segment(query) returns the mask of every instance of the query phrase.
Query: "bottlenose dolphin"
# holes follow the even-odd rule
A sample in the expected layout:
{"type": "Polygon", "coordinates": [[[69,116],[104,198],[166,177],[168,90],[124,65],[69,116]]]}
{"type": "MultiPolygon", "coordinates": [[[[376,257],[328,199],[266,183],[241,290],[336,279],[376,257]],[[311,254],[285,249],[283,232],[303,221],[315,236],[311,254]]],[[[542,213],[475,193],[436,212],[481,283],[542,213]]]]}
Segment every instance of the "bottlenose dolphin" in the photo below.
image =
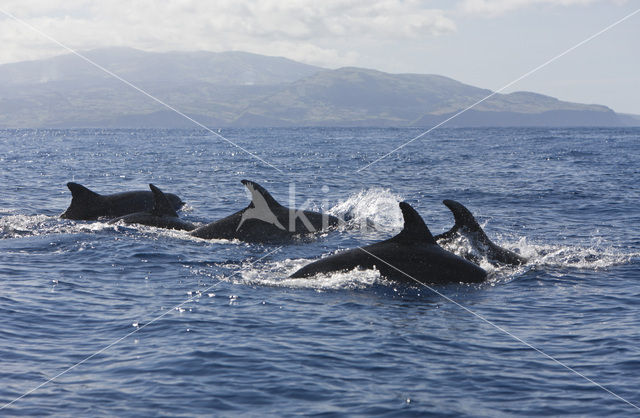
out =
{"type": "Polygon", "coordinates": [[[148,184],[154,196],[154,205],[151,211],[138,212],[122,216],[114,219],[109,222],[111,224],[119,222],[130,224],[139,224],[169,229],[190,231],[196,228],[192,223],[179,219],[175,210],[165,194],[153,184],[148,184]]]}
{"type": "MultiPolygon", "coordinates": [[[[458,202],[451,200],[444,200],[443,203],[450,209],[454,216],[455,220],[454,226],[448,231],[434,237],[440,245],[447,245],[460,236],[466,237],[471,243],[478,254],[493,264],[499,263],[513,265],[521,265],[527,262],[526,258],[506,249],[502,248],[491,241],[468,209],[458,202]]],[[[471,253],[469,253],[464,256],[471,261],[475,262],[479,261],[477,256],[471,253]]]]}
{"type": "Polygon", "coordinates": [[[357,267],[367,269],[377,268],[382,276],[410,283],[440,284],[464,282],[483,282],[488,274],[478,266],[441,248],[437,243],[421,217],[407,202],[401,202],[400,206],[404,219],[404,229],[397,235],[384,241],[360,248],[351,249],[316,261],[298,270],[289,277],[294,278],[299,278],[311,276],[320,273],[351,270],[357,267]]]}
{"type": "Polygon", "coordinates": [[[247,242],[274,242],[290,240],[296,235],[313,233],[339,224],[339,219],[333,216],[316,212],[285,207],[278,203],[266,189],[254,182],[247,180],[241,180],[242,184],[246,186],[251,193],[252,201],[246,208],[224,218],[198,228],[191,232],[190,235],[206,239],[236,239],[247,242]]]}
{"type": "MultiPolygon", "coordinates": [[[[103,217],[111,218],[123,216],[127,214],[152,210],[154,205],[154,197],[152,192],[148,191],[132,191],[106,195],[100,195],[77,183],[70,182],[66,184],[72,194],[72,202],[65,212],[60,215],[60,218],[76,220],[93,220],[103,217]]],[[[167,193],[166,196],[175,210],[178,210],[184,204],[179,197],[174,194],[167,193]]]]}

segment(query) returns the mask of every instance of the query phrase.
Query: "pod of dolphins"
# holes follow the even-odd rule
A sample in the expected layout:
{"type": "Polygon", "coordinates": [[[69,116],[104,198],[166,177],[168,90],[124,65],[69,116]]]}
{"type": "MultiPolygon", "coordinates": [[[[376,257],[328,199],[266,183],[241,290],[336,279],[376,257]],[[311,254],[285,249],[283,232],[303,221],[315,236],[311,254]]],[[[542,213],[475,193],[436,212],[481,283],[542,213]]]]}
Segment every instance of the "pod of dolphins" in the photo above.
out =
{"type": "MultiPolygon", "coordinates": [[[[483,258],[493,264],[520,265],[526,263],[527,259],[516,253],[500,247],[491,241],[467,208],[452,199],[442,201],[453,212],[455,224],[448,232],[433,236],[422,218],[406,201],[399,204],[404,218],[404,228],[395,237],[363,247],[359,247],[322,258],[303,267],[292,274],[291,278],[311,277],[317,274],[360,269],[377,269],[383,277],[412,284],[478,283],[487,279],[487,272],[476,264],[483,258]],[[442,248],[461,238],[467,239],[474,250],[461,257],[442,248]]],[[[341,223],[337,217],[326,214],[282,206],[266,189],[256,183],[248,180],[241,180],[251,193],[251,202],[247,207],[224,218],[199,227],[178,217],[177,211],[185,204],[177,195],[163,192],[153,184],[149,185],[151,191],[131,191],[107,195],[100,195],[79,184],[71,182],[66,184],[72,194],[72,203],[60,217],[65,219],[80,220],[110,219],[110,223],[140,224],[162,228],[187,231],[191,236],[207,239],[235,239],[252,243],[286,242],[296,238],[335,228],[341,223]]]]}

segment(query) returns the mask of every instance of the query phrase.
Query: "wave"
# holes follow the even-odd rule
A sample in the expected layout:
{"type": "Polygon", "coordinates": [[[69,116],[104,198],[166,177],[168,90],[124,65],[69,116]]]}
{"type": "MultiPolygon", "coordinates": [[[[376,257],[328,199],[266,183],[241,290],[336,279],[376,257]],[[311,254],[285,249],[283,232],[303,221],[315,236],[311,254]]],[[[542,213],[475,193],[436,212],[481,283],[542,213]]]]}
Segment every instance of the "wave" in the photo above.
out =
{"type": "Polygon", "coordinates": [[[353,289],[357,289],[368,288],[375,284],[386,282],[376,270],[366,270],[356,269],[345,272],[337,272],[326,274],[320,274],[314,277],[308,278],[289,278],[289,276],[309,262],[307,259],[285,260],[272,262],[259,268],[242,269],[236,281],[250,285],[256,284],[269,286],[293,288],[322,290],[353,289]]]}
{"type": "MultiPolygon", "coordinates": [[[[474,251],[474,247],[462,237],[448,245],[445,249],[462,256],[474,255],[478,260],[478,264],[489,273],[489,283],[493,284],[513,281],[530,270],[561,269],[599,270],[637,262],[640,257],[640,253],[622,249],[600,242],[585,246],[547,243],[532,243],[525,237],[494,237],[495,243],[529,258],[529,262],[523,266],[495,266],[474,251]]],[[[350,289],[367,287],[387,283],[376,270],[355,270],[347,272],[340,272],[304,279],[288,279],[290,275],[298,269],[315,260],[306,258],[259,262],[255,264],[236,261],[243,259],[244,252],[240,249],[251,245],[235,240],[206,240],[208,245],[234,245],[241,251],[234,255],[234,261],[220,263],[210,268],[220,279],[249,284],[295,288],[330,289],[350,289]]],[[[145,226],[114,225],[99,221],[93,222],[64,220],[55,216],[10,214],[0,218],[0,239],[6,239],[55,234],[96,234],[104,231],[131,234],[143,234],[154,239],[183,240],[185,244],[202,243],[202,239],[189,236],[182,231],[174,231],[145,226]]],[[[403,200],[402,196],[384,188],[368,188],[352,194],[330,208],[328,212],[345,220],[345,226],[336,234],[348,234],[351,229],[368,230],[373,226],[374,230],[389,236],[402,228],[404,222],[397,203],[403,200]]],[[[280,253],[286,255],[286,249],[280,253]]]]}
{"type": "MultiPolygon", "coordinates": [[[[528,258],[528,263],[519,266],[495,265],[476,252],[477,262],[488,274],[488,278],[484,285],[493,286],[510,282],[517,279],[532,270],[543,271],[550,268],[572,270],[578,269],[594,271],[632,263],[640,258],[640,253],[630,253],[609,247],[598,245],[587,247],[528,243],[525,237],[515,242],[503,241],[495,242],[505,248],[515,251],[528,258]]],[[[292,279],[288,277],[300,268],[316,260],[301,258],[255,264],[236,264],[230,267],[233,272],[226,279],[239,284],[322,290],[359,289],[380,285],[393,285],[393,283],[380,275],[379,271],[356,269],[350,271],[316,275],[308,278],[292,279]]],[[[473,246],[462,238],[449,245],[446,249],[461,256],[474,252],[473,246]]]]}
{"type": "Polygon", "coordinates": [[[282,260],[270,261],[262,263],[243,262],[239,263],[225,263],[222,267],[227,272],[221,272],[219,268],[215,269],[200,266],[191,268],[192,275],[205,276],[217,281],[221,280],[248,286],[264,286],[303,289],[326,290],[353,289],[363,289],[378,284],[389,284],[389,281],[381,277],[378,271],[357,269],[345,272],[336,272],[328,274],[322,274],[308,278],[288,278],[291,274],[311,261],[307,259],[286,259],[282,260]]]}
{"type": "Polygon", "coordinates": [[[528,243],[526,238],[522,238],[510,248],[519,248],[522,255],[529,258],[529,263],[537,267],[568,268],[574,269],[599,270],[622,265],[629,264],[640,258],[640,252],[629,252],[598,242],[590,246],[571,246],[552,244],[536,244],[528,243]]]}
{"type": "Polygon", "coordinates": [[[94,222],[82,222],[63,220],[56,216],[38,215],[11,215],[0,218],[0,239],[6,239],[55,234],[63,234],[86,233],[96,232],[104,230],[114,230],[117,226],[98,221],[94,222]]]}

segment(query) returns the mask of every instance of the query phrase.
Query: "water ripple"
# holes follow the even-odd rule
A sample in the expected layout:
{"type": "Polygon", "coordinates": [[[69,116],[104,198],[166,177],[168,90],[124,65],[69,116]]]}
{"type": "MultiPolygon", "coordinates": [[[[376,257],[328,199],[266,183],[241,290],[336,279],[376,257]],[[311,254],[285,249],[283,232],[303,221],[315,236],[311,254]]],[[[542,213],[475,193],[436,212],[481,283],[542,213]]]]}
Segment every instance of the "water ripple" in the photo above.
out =
{"type": "MultiPolygon", "coordinates": [[[[197,130],[9,130],[0,132],[1,189],[0,216],[0,312],[5,320],[0,328],[0,400],[3,405],[62,372],[68,372],[1,412],[13,415],[233,415],[536,416],[563,415],[627,416],[637,410],[513,338],[518,337],[633,403],[639,404],[640,312],[640,241],[636,227],[640,194],[638,129],[447,129],[436,132],[362,172],[354,171],[416,134],[416,129],[338,128],[260,129],[227,131],[224,135],[287,171],[287,175],[266,171],[259,163],[197,130]],[[280,247],[221,240],[208,242],[177,231],[58,219],[71,199],[64,183],[77,181],[103,193],[145,188],[151,182],[189,202],[179,215],[202,224],[229,215],[249,203],[240,178],[256,179],[285,204],[293,178],[298,202],[345,217],[347,225],[310,241],[280,247]],[[406,200],[416,207],[434,234],[450,229],[454,219],[441,201],[450,197],[470,207],[494,242],[529,257],[529,263],[518,268],[480,263],[491,275],[484,284],[439,286],[436,293],[426,287],[398,285],[383,278],[376,271],[352,271],[308,279],[287,279],[293,271],[323,255],[389,238],[402,227],[398,201],[406,200]],[[99,353],[76,368],[68,369],[95,353],[99,353]]],[[[465,251],[465,242],[450,250],[465,251]]]]}

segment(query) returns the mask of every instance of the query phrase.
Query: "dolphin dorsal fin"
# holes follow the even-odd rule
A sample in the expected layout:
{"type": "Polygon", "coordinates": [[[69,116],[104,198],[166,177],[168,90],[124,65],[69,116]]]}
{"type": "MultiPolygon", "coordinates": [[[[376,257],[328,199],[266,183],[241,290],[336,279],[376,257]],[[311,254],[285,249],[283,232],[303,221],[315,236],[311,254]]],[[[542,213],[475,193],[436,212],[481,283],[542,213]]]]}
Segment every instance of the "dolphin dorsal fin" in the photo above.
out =
{"type": "Polygon", "coordinates": [[[167,216],[178,217],[176,212],[172,205],[169,201],[164,193],[158,188],[152,184],[148,184],[154,196],[154,206],[151,212],[152,215],[159,216],[167,216]]]}
{"type": "Polygon", "coordinates": [[[421,242],[425,243],[436,244],[436,241],[422,218],[412,206],[405,202],[400,202],[400,208],[402,212],[404,220],[404,229],[393,239],[404,242],[421,242]]]}
{"type": "Polygon", "coordinates": [[[269,208],[281,207],[282,205],[277,202],[271,195],[268,191],[258,184],[252,181],[246,180],[241,180],[242,184],[246,186],[251,193],[252,197],[252,201],[250,206],[256,207],[256,208],[264,206],[265,202],[269,208]],[[260,202],[257,205],[256,202],[260,202]]]}
{"type": "Polygon", "coordinates": [[[68,182],[67,185],[72,194],[72,200],[83,201],[90,201],[99,199],[102,196],[92,191],[86,187],[74,182],[68,182]]]}
{"type": "Polygon", "coordinates": [[[483,235],[484,233],[482,229],[476,220],[473,215],[465,206],[458,202],[451,200],[444,200],[442,203],[450,209],[454,216],[455,224],[451,231],[456,230],[464,228],[469,232],[481,232],[483,235]]]}

